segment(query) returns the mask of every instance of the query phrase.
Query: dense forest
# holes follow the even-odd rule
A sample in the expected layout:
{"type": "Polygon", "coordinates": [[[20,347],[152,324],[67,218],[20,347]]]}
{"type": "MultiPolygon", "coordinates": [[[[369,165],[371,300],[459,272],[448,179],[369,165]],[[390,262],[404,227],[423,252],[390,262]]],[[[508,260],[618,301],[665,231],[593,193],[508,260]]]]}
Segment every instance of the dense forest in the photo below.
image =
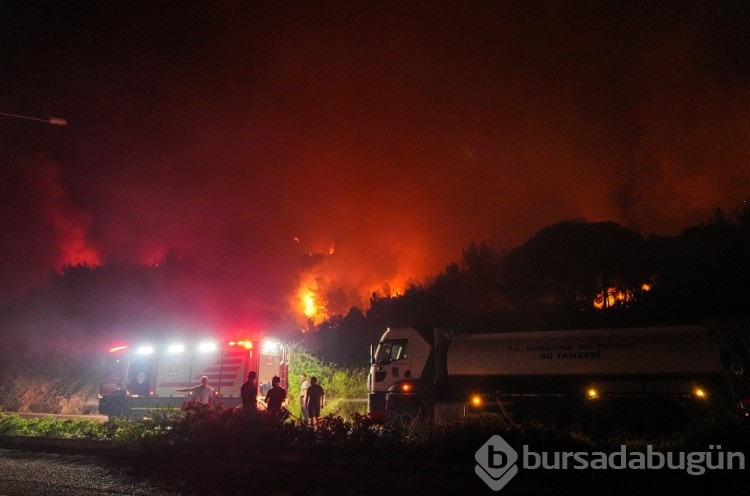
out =
{"type": "Polygon", "coordinates": [[[525,243],[504,254],[485,244],[472,244],[464,249],[461,263],[452,263],[425,285],[409,287],[402,295],[373,294],[367,310],[352,308],[347,315],[333,318],[318,327],[323,340],[322,353],[331,359],[345,363],[367,362],[367,343],[374,343],[387,326],[420,325],[446,328],[456,332],[492,332],[698,324],[729,326],[745,333],[750,306],[750,206],[746,204],[730,216],[718,211],[710,222],[687,229],[676,235],[644,237],[613,222],[591,223],[579,220],[559,223],[544,228],[525,243]]]}
{"type": "MultiPolygon", "coordinates": [[[[305,331],[287,328],[285,338],[315,347],[309,351],[332,364],[365,367],[369,362],[369,347],[388,326],[439,326],[457,333],[526,330],[625,327],[706,323],[745,330],[750,304],[750,205],[746,203],[730,214],[717,211],[713,219],[675,235],[653,235],[646,238],[613,222],[566,221],[545,227],[521,245],[504,253],[484,243],[472,243],[463,250],[461,261],[449,264],[442,272],[395,295],[386,290],[372,294],[367,308],[352,307],[345,315],[335,315],[305,331]]],[[[172,252],[158,263],[148,266],[113,261],[101,266],[70,266],[51,272],[48,285],[0,307],[0,372],[4,379],[0,392],[7,409],[18,396],[45,396],[28,390],[26,384],[42,379],[46,385],[46,394],[59,404],[70,402],[74,391],[94,387],[97,361],[104,344],[111,339],[163,333],[211,328],[211,313],[204,311],[199,294],[187,290],[198,270],[172,252]]],[[[51,400],[38,400],[48,405],[51,400]]]]}

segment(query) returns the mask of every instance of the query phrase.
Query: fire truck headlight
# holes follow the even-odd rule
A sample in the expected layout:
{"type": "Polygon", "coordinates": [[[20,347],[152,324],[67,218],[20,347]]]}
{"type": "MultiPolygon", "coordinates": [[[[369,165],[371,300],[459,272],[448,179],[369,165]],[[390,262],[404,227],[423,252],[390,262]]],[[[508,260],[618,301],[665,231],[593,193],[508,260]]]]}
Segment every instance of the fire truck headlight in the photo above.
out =
{"type": "Polygon", "coordinates": [[[277,341],[263,341],[261,349],[261,353],[266,354],[279,354],[280,343],[277,341]]]}
{"type": "Polygon", "coordinates": [[[217,344],[214,342],[202,342],[204,343],[200,343],[198,347],[199,351],[206,352],[215,351],[217,348],[217,344]]]}
{"type": "Polygon", "coordinates": [[[472,406],[477,407],[481,406],[482,404],[482,399],[480,395],[476,394],[472,396],[470,401],[472,406]]]}

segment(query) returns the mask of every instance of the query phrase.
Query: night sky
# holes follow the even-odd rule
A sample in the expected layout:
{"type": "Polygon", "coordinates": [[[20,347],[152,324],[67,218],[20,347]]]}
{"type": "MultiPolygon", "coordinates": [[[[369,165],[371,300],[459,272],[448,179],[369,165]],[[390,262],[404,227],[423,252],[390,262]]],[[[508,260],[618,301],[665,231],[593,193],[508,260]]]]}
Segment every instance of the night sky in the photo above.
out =
{"type": "Polygon", "coordinates": [[[260,318],[267,324],[302,317],[300,300],[309,288],[336,293],[328,311],[344,312],[387,284],[393,291],[441,272],[472,242],[485,242],[499,250],[517,247],[544,226],[564,220],[614,221],[643,234],[671,234],[710,219],[716,207],[731,211],[750,195],[750,2],[594,1],[451,1],[292,2],[148,1],[37,2],[0,0],[0,112],[41,118],[64,117],[68,126],[0,116],[0,193],[2,197],[0,260],[0,302],[44,284],[51,268],[80,263],[98,265],[114,259],[151,264],[171,249],[194,262],[205,276],[186,283],[186,291],[200,291],[249,322],[260,318]]]}

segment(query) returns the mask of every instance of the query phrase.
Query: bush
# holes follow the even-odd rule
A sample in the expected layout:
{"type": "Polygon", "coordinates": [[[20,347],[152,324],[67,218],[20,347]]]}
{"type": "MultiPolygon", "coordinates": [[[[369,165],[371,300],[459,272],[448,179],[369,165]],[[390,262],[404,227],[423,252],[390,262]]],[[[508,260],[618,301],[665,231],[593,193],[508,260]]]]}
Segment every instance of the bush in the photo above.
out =
{"type": "Polygon", "coordinates": [[[136,421],[117,419],[103,423],[89,420],[59,420],[51,417],[24,419],[16,415],[0,414],[0,435],[24,435],[115,440],[113,456],[146,466],[163,465],[164,460],[190,464],[229,462],[228,466],[278,458],[313,463],[322,463],[340,460],[386,460],[390,463],[429,464],[436,466],[452,466],[473,463],[475,451],[493,435],[500,434],[513,446],[529,445],[533,450],[570,452],[599,450],[609,451],[624,443],[635,450],[651,444],[657,451],[703,449],[706,445],[719,443],[727,449],[747,452],[750,445],[750,432],[746,425],[735,423],[710,426],[670,439],[593,439],[575,432],[566,431],[538,424],[508,425],[502,418],[495,416],[478,416],[448,425],[419,424],[412,426],[407,436],[384,418],[356,413],[349,419],[329,414],[315,427],[264,414],[187,402],[180,410],[158,410],[151,412],[150,418],[136,421]]]}
{"type": "Polygon", "coordinates": [[[296,417],[300,411],[299,396],[300,384],[300,375],[304,373],[309,378],[313,376],[317,377],[319,384],[324,388],[326,396],[326,411],[350,420],[354,413],[364,413],[365,405],[363,401],[367,396],[367,372],[365,368],[343,369],[333,364],[323,362],[298,345],[293,345],[290,353],[294,358],[290,361],[288,396],[288,406],[296,417]]]}
{"type": "Polygon", "coordinates": [[[84,419],[80,420],[68,419],[61,419],[50,416],[38,418],[25,419],[15,414],[0,414],[0,435],[36,436],[93,439],[113,439],[115,433],[107,425],[95,420],[84,419]]]}

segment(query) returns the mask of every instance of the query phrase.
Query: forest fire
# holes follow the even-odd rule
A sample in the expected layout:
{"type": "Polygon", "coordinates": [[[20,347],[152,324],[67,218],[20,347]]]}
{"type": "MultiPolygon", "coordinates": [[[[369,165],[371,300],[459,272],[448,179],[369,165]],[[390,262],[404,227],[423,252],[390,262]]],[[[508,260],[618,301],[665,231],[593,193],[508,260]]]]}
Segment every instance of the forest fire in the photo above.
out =
{"type": "MultiPolygon", "coordinates": [[[[614,287],[610,287],[598,294],[595,298],[593,304],[594,308],[600,310],[626,304],[636,298],[636,291],[614,287]]],[[[643,283],[640,288],[640,292],[647,292],[652,289],[652,285],[648,283],[643,283]]]]}
{"type": "MultiPolygon", "coordinates": [[[[403,290],[396,289],[404,286],[403,282],[397,286],[385,282],[377,283],[378,275],[375,270],[371,275],[371,279],[359,286],[353,286],[353,279],[348,279],[345,271],[338,273],[331,271],[326,276],[315,275],[308,271],[299,286],[291,304],[293,311],[299,316],[304,315],[307,326],[320,323],[336,315],[344,315],[353,307],[366,308],[368,300],[374,293],[384,297],[399,296],[403,294],[403,290]]],[[[409,281],[408,277],[403,277],[402,281],[409,281]]]]}
{"type": "MultiPolygon", "coordinates": [[[[405,7],[373,2],[354,10],[262,9],[255,15],[238,15],[237,6],[213,8],[198,37],[190,23],[159,16],[148,7],[108,6],[82,16],[69,9],[39,13],[19,7],[8,35],[7,95],[4,111],[66,116],[67,126],[46,126],[20,119],[2,119],[0,191],[6,203],[0,215],[5,240],[0,246],[0,304],[48,284],[50,267],[150,264],[163,271],[133,297],[153,292],[149,302],[169,298],[162,275],[179,276],[172,297],[189,301],[184,311],[153,312],[161,317],[181,313],[183,320],[285,326],[347,314],[352,307],[366,308],[373,292],[390,297],[441,273],[471,242],[484,242],[500,251],[514,249],[542,227],[570,219],[615,222],[642,235],[673,235],[710,217],[717,206],[727,212],[746,198],[750,179],[746,22],[722,2],[665,7],[659,2],[586,8],[545,5],[526,10],[512,3],[405,7]],[[39,79],[38,68],[65,66],[39,79]],[[177,253],[161,264],[161,253],[177,253]]],[[[606,281],[598,305],[603,309],[633,296],[606,281]]],[[[205,19],[206,11],[186,6],[185,18],[205,19]]]]}

